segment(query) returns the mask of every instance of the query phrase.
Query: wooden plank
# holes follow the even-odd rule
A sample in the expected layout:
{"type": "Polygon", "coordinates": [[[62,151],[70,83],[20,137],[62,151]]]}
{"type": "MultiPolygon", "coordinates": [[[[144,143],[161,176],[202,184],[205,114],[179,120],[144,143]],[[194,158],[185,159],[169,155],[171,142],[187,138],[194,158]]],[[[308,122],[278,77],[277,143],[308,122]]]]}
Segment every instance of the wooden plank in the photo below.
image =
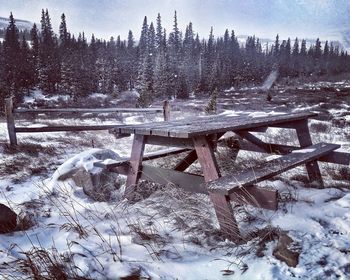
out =
{"type": "Polygon", "coordinates": [[[7,123],[8,134],[9,134],[10,145],[17,145],[17,140],[16,133],[15,122],[13,112],[13,99],[12,97],[5,99],[5,112],[7,123]]]}
{"type": "Polygon", "coordinates": [[[126,186],[124,196],[130,200],[133,196],[133,192],[136,187],[141,174],[140,174],[142,162],[146,139],[145,140],[146,137],[142,135],[134,135],[134,138],[131,152],[130,161],[129,159],[130,165],[129,172],[127,176],[126,186]]]}
{"type": "Polygon", "coordinates": [[[151,130],[156,131],[156,130],[160,130],[162,132],[158,135],[161,136],[168,136],[167,129],[175,126],[184,125],[190,125],[194,123],[207,123],[214,119],[222,119],[223,115],[216,115],[212,116],[203,116],[189,117],[184,119],[180,119],[167,122],[160,122],[148,123],[133,125],[125,125],[119,128],[117,132],[126,133],[135,133],[139,134],[150,135],[151,134],[151,130]]]}
{"type": "Polygon", "coordinates": [[[194,117],[168,122],[161,122],[136,125],[129,125],[116,128],[121,133],[134,133],[146,135],[155,135],[182,138],[190,138],[193,136],[211,134],[229,131],[247,129],[257,129],[265,127],[271,124],[272,125],[282,123],[286,123],[308,118],[317,115],[317,114],[305,112],[303,113],[295,113],[262,117],[236,116],[217,115],[202,117],[194,117]]]}
{"type": "Polygon", "coordinates": [[[241,131],[235,131],[236,135],[237,134],[241,137],[247,140],[264,151],[265,152],[269,152],[270,150],[270,149],[269,145],[264,142],[255,136],[250,133],[250,132],[243,130],[241,131]]]}
{"type": "Polygon", "coordinates": [[[331,163],[344,165],[349,166],[350,164],[350,153],[334,151],[334,152],[328,154],[318,159],[318,161],[326,162],[331,163]]]}
{"type": "Polygon", "coordinates": [[[228,195],[233,192],[235,188],[242,187],[246,187],[270,178],[305,163],[311,162],[323,156],[340,147],[340,145],[324,143],[321,143],[299,150],[276,159],[265,162],[256,166],[249,170],[222,177],[214,181],[207,184],[209,192],[217,192],[224,195],[228,195]]]}
{"type": "Polygon", "coordinates": [[[169,149],[164,149],[157,151],[148,153],[143,155],[143,161],[152,160],[164,157],[181,153],[188,151],[190,149],[184,148],[167,148],[169,149]]]}
{"type": "Polygon", "coordinates": [[[199,193],[208,194],[207,190],[204,183],[204,177],[199,175],[191,174],[173,170],[156,167],[151,166],[147,165],[143,165],[140,180],[148,180],[164,185],[173,185],[191,193],[199,193]]]}
{"type": "MultiPolygon", "coordinates": [[[[210,193],[209,195],[212,202],[214,206],[215,211],[220,227],[221,232],[228,238],[233,241],[237,243],[241,239],[239,230],[233,211],[232,206],[229,200],[228,196],[217,193],[210,193]]],[[[214,154],[212,146],[208,140],[204,135],[199,137],[194,137],[193,141],[200,165],[201,165],[205,180],[207,182],[214,180],[220,177],[220,173],[217,164],[214,154]]]]}
{"type": "MultiPolygon", "coordinates": [[[[243,121],[247,121],[247,116],[240,116],[236,117],[228,116],[222,116],[212,116],[204,118],[204,117],[199,118],[195,119],[185,119],[180,123],[175,123],[177,124],[172,123],[167,126],[153,127],[149,127],[145,130],[134,130],[137,132],[142,133],[146,133],[150,130],[150,134],[155,135],[171,137],[184,138],[190,138],[187,132],[195,127],[200,129],[206,131],[208,126],[222,127],[232,123],[232,117],[236,122],[243,121]]],[[[224,130],[217,133],[226,132],[226,130],[224,130]]],[[[203,135],[209,134],[211,133],[203,133],[203,135]]]]}
{"type": "Polygon", "coordinates": [[[64,108],[56,109],[57,108],[49,109],[42,108],[34,109],[14,109],[14,113],[68,113],[135,113],[148,112],[152,113],[157,112],[163,112],[163,108],[159,107],[155,107],[153,108],[68,108],[62,109],[64,108]]]}
{"type": "MultiPolygon", "coordinates": [[[[297,135],[300,145],[301,148],[307,147],[312,145],[312,141],[308,126],[308,124],[307,120],[303,120],[305,121],[299,121],[299,122],[295,128],[297,133],[297,135]]],[[[307,163],[306,162],[306,167],[309,179],[311,183],[314,182],[318,184],[320,188],[324,187],[324,186],[319,166],[317,162],[318,161],[312,161],[307,163]]]]}
{"type": "Polygon", "coordinates": [[[286,123],[308,118],[317,115],[313,113],[293,113],[295,114],[275,115],[277,116],[258,117],[242,118],[232,117],[228,119],[227,118],[222,121],[218,120],[210,122],[204,128],[203,126],[194,124],[194,125],[186,127],[182,127],[178,126],[173,128],[168,131],[169,136],[176,137],[192,137],[197,136],[217,133],[229,131],[244,130],[272,125],[282,123],[286,123]]]}
{"type": "Polygon", "coordinates": [[[68,126],[55,126],[35,127],[16,127],[15,129],[16,133],[30,133],[49,132],[53,132],[72,131],[89,131],[104,130],[108,130],[117,126],[115,125],[88,125],[90,126],[82,125],[78,125],[72,126],[66,125],[68,126]]]}
{"type": "Polygon", "coordinates": [[[184,171],[196,161],[197,159],[198,158],[195,150],[192,150],[191,152],[187,154],[185,158],[183,159],[175,166],[174,170],[180,171],[184,171]]]}
{"type": "Polygon", "coordinates": [[[277,210],[278,206],[278,191],[259,187],[255,186],[248,186],[250,187],[235,188],[229,196],[230,200],[236,203],[241,204],[248,204],[260,208],[271,210],[277,210]]]}
{"type": "Polygon", "coordinates": [[[202,124],[202,125],[212,121],[212,120],[216,118],[217,119],[218,118],[214,116],[212,117],[204,117],[200,116],[202,117],[188,118],[177,121],[167,122],[160,123],[159,125],[154,125],[150,124],[134,130],[135,132],[136,133],[148,135],[152,135],[163,136],[169,137],[169,131],[179,126],[185,126],[187,127],[196,124],[202,124]]]}
{"type": "Polygon", "coordinates": [[[162,146],[173,147],[186,148],[193,149],[193,142],[191,139],[181,138],[172,138],[161,136],[160,136],[148,135],[146,141],[147,144],[158,145],[162,146]]]}
{"type": "MultiPolygon", "coordinates": [[[[299,150],[301,147],[287,145],[275,144],[270,143],[266,143],[269,147],[268,151],[265,151],[257,146],[241,138],[237,137],[228,137],[218,141],[219,143],[233,149],[251,151],[251,152],[268,153],[275,153],[281,155],[288,154],[295,150],[299,150]]],[[[317,161],[322,162],[326,162],[336,164],[344,165],[348,166],[350,163],[350,153],[334,151],[328,154],[317,159],[317,161]]]]}
{"type": "Polygon", "coordinates": [[[231,123],[225,123],[224,125],[220,125],[220,123],[212,123],[206,127],[205,131],[198,127],[194,127],[187,130],[189,137],[198,136],[198,135],[218,133],[218,132],[227,131],[248,130],[254,128],[262,127],[276,124],[292,122],[302,119],[306,119],[317,114],[309,113],[296,113],[294,114],[289,114],[272,116],[262,117],[254,117],[247,119],[243,119],[236,121],[233,119],[231,123]]]}

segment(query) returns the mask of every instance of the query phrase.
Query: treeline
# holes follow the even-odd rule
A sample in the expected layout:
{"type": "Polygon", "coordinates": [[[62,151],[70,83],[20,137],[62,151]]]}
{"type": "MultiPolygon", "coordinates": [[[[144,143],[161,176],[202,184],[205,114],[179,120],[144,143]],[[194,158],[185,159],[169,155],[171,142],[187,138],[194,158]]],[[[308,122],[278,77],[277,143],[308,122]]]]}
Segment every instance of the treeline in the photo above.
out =
{"type": "Polygon", "coordinates": [[[54,34],[48,10],[42,10],[40,31],[35,24],[30,32],[30,46],[24,33],[20,35],[12,14],[10,16],[3,43],[0,43],[0,103],[5,96],[14,95],[18,100],[30,89],[38,88],[48,93],[70,94],[75,100],[92,92],[99,92],[111,94],[135,88],[140,92],[139,106],[147,106],[154,100],[161,97],[174,98],[187,98],[190,92],[202,93],[229,87],[261,83],[273,69],[278,70],[281,77],[296,77],[314,75],[332,75],[350,71],[350,60],[348,54],[332,43],[326,42],[323,47],[318,38],[314,45],[307,47],[306,40],[280,40],[277,34],[274,44],[264,45],[254,36],[247,38],[245,44],[240,44],[234,32],[227,30],[223,36],[215,38],[211,28],[208,39],[201,39],[195,32],[191,22],[187,26],[185,32],[179,30],[176,11],[174,17],[173,27],[169,35],[162,26],[161,17],[159,13],[154,25],[144,17],[140,38],[137,45],[131,30],[126,41],[119,37],[115,38],[111,37],[109,41],[94,38],[94,34],[89,41],[82,32],[77,38],[68,31],[65,15],[62,14],[59,34],[54,34]]]}

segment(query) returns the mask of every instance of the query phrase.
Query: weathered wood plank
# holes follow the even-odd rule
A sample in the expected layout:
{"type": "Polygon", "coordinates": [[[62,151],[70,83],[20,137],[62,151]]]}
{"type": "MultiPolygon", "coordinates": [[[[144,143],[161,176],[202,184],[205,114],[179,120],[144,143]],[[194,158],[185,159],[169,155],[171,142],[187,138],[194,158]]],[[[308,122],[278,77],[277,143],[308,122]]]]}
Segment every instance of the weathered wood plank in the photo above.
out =
{"type": "Polygon", "coordinates": [[[191,193],[201,193],[208,194],[207,190],[204,183],[204,177],[199,175],[191,174],[173,170],[156,167],[151,166],[143,164],[142,169],[140,180],[148,180],[164,185],[173,185],[191,193]]]}
{"type": "Polygon", "coordinates": [[[143,155],[143,161],[151,160],[160,158],[164,157],[181,153],[188,151],[190,149],[184,148],[166,148],[168,149],[164,149],[157,151],[148,153],[143,155]]]}
{"type": "MultiPolygon", "coordinates": [[[[253,152],[266,153],[275,153],[281,155],[288,154],[295,150],[299,150],[301,147],[287,145],[275,144],[270,143],[266,143],[269,147],[268,152],[251,143],[241,138],[237,137],[226,137],[218,142],[230,148],[240,150],[244,150],[253,152]]],[[[333,151],[328,154],[317,159],[317,161],[343,165],[349,166],[350,162],[350,153],[344,152],[333,151]]]]}
{"type": "Polygon", "coordinates": [[[261,117],[237,116],[218,115],[210,116],[193,117],[175,121],[151,123],[138,125],[129,125],[117,128],[119,133],[134,133],[148,135],[154,135],[183,138],[191,138],[192,136],[218,133],[222,132],[246,129],[263,130],[270,125],[292,122],[302,119],[305,119],[318,115],[314,113],[303,112],[301,113],[296,113],[261,117]]]}
{"type": "Polygon", "coordinates": [[[230,200],[235,202],[239,204],[248,204],[260,208],[271,210],[277,210],[278,206],[278,191],[270,189],[262,188],[255,186],[248,186],[250,187],[235,188],[229,196],[230,200]]]}
{"type": "Polygon", "coordinates": [[[217,119],[221,119],[228,116],[216,115],[211,116],[201,116],[189,117],[184,119],[180,119],[167,122],[160,122],[148,123],[133,125],[125,125],[121,128],[117,128],[119,133],[135,133],[147,135],[152,135],[151,131],[154,131],[154,135],[165,136],[169,136],[167,132],[168,129],[173,128],[177,126],[184,126],[182,125],[188,126],[195,123],[209,123],[213,120],[217,119]],[[159,134],[156,132],[159,131],[159,134]]]}
{"type": "Polygon", "coordinates": [[[155,107],[153,108],[68,108],[62,109],[64,108],[56,109],[57,108],[49,109],[18,109],[14,109],[14,113],[119,113],[117,112],[124,113],[136,113],[147,112],[152,113],[163,112],[163,108],[159,107],[155,107]]]}
{"type": "Polygon", "coordinates": [[[198,158],[195,150],[192,150],[191,152],[187,154],[185,158],[183,159],[175,166],[174,170],[180,171],[184,171],[196,161],[197,159],[198,158]]]}
{"type": "Polygon", "coordinates": [[[7,127],[10,141],[10,145],[17,145],[17,140],[16,133],[15,122],[13,112],[13,99],[12,97],[5,99],[5,112],[7,123],[7,127]]]}
{"type": "MultiPolygon", "coordinates": [[[[205,118],[200,118],[192,120],[185,119],[182,123],[179,123],[174,125],[170,125],[166,127],[159,127],[151,128],[151,135],[159,135],[171,137],[184,138],[190,138],[188,132],[194,129],[199,129],[203,131],[208,131],[208,127],[223,127],[232,125],[232,116],[212,116],[205,118]]],[[[234,118],[236,122],[247,120],[247,116],[236,116],[234,118]]],[[[218,132],[219,133],[228,131],[224,129],[218,132]]],[[[216,133],[204,133],[201,135],[214,134],[216,133]]],[[[144,131],[140,131],[141,133],[146,132],[144,131]]]]}
{"type": "MultiPolygon", "coordinates": [[[[307,120],[302,120],[304,121],[299,121],[296,127],[295,127],[300,145],[301,148],[307,147],[312,145],[312,141],[308,126],[308,124],[307,120]]],[[[324,187],[324,186],[319,166],[317,162],[318,161],[313,161],[306,163],[306,167],[308,175],[310,182],[316,182],[321,188],[324,187]]]]}
{"type": "MultiPolygon", "coordinates": [[[[271,125],[292,122],[303,119],[306,119],[313,116],[315,116],[318,114],[310,113],[295,113],[293,114],[289,114],[272,116],[251,118],[247,119],[241,119],[235,122],[233,118],[231,123],[227,122],[223,124],[217,123],[211,123],[207,125],[205,129],[198,127],[192,127],[186,130],[188,137],[190,137],[208,134],[212,134],[221,132],[226,131],[248,130],[254,128],[271,125]]],[[[177,131],[173,131],[169,136],[176,135],[177,131]]]]}
{"type": "Polygon", "coordinates": [[[182,138],[189,138],[196,136],[219,133],[228,131],[256,129],[270,125],[268,124],[274,125],[275,124],[293,122],[301,119],[305,119],[317,115],[313,113],[295,113],[291,114],[277,115],[272,116],[260,117],[238,116],[227,116],[221,115],[212,117],[192,119],[185,119],[180,122],[171,122],[161,125],[153,125],[151,124],[140,127],[133,127],[121,128],[121,132],[127,133],[131,130],[136,133],[148,135],[150,134],[164,136],[182,138]]]}
{"type": "Polygon", "coordinates": [[[72,131],[87,131],[104,130],[108,130],[117,126],[115,125],[78,125],[72,126],[66,125],[68,126],[55,126],[35,127],[16,127],[15,129],[16,133],[30,133],[49,132],[53,132],[72,131]]]}
{"type": "Polygon", "coordinates": [[[270,149],[269,145],[258,138],[250,133],[250,132],[243,130],[241,131],[235,131],[235,133],[239,135],[241,137],[247,140],[264,151],[265,152],[269,152],[270,150],[270,149]]]}
{"type": "Polygon", "coordinates": [[[318,159],[318,161],[326,162],[331,163],[343,165],[349,166],[350,164],[350,153],[334,151],[318,159]]]}
{"type": "Polygon", "coordinates": [[[165,146],[169,147],[169,146],[173,147],[186,148],[193,149],[193,142],[191,139],[181,138],[171,138],[163,136],[159,136],[149,135],[146,140],[147,142],[145,143],[155,145],[165,146]]]}
{"type": "Polygon", "coordinates": [[[131,152],[130,161],[129,159],[130,165],[129,172],[127,176],[126,186],[124,196],[127,198],[132,198],[133,193],[136,187],[141,174],[140,173],[141,169],[142,161],[145,145],[145,139],[146,137],[142,135],[134,135],[134,138],[131,152]]]}
{"type": "Polygon", "coordinates": [[[197,116],[195,117],[191,117],[184,119],[170,121],[164,122],[165,121],[148,123],[139,124],[125,125],[119,128],[119,127],[116,128],[116,132],[121,133],[133,133],[137,132],[138,134],[142,134],[143,131],[148,133],[144,135],[150,135],[149,131],[153,128],[164,127],[168,127],[183,124],[185,120],[188,121],[195,121],[199,119],[206,118],[202,116],[199,117],[197,116]]]}
{"type": "Polygon", "coordinates": [[[208,183],[208,190],[211,192],[217,192],[224,195],[228,195],[233,192],[235,188],[242,187],[246,187],[270,178],[305,163],[311,162],[339,148],[340,145],[324,143],[320,143],[294,152],[273,160],[268,161],[256,166],[250,170],[244,171],[223,177],[208,183]]]}

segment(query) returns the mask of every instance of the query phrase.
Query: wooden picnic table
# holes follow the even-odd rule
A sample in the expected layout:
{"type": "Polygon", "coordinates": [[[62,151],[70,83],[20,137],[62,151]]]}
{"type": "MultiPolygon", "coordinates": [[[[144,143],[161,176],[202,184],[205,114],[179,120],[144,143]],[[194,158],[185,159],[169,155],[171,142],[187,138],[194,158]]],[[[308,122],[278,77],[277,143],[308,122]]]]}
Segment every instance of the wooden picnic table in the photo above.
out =
{"type": "Polygon", "coordinates": [[[127,175],[125,194],[127,198],[131,198],[140,179],[145,179],[165,184],[171,183],[191,192],[202,193],[208,193],[214,206],[221,230],[230,240],[237,240],[240,236],[238,227],[230,201],[239,201],[238,197],[245,197],[246,203],[260,206],[269,209],[275,209],[277,205],[277,191],[254,187],[254,183],[264,180],[301,164],[305,164],[310,181],[315,183],[319,186],[323,186],[321,175],[317,160],[330,161],[334,158],[334,150],[341,146],[330,144],[320,144],[313,146],[308,126],[308,119],[318,114],[308,112],[296,113],[255,116],[242,115],[238,116],[222,115],[195,117],[172,121],[118,126],[113,129],[116,134],[134,134],[131,154],[127,168],[115,165],[119,172],[127,175]],[[255,171],[222,178],[215,154],[215,147],[218,141],[227,132],[234,132],[241,142],[240,147],[268,153],[275,153],[290,156],[281,162],[272,162],[268,165],[260,167],[259,178],[256,178],[255,171]],[[146,144],[158,145],[186,150],[189,152],[172,170],[150,166],[142,163],[145,159],[144,150],[146,144]],[[268,127],[295,129],[301,147],[265,143],[250,132],[266,132],[268,127]],[[184,171],[198,159],[202,170],[203,176],[188,173],[184,171]],[[291,153],[295,150],[312,146],[313,150],[298,154],[291,153]],[[275,168],[281,164],[282,168],[275,168]],[[246,185],[251,187],[245,189],[246,185]],[[234,184],[229,183],[235,180],[234,184]]]}

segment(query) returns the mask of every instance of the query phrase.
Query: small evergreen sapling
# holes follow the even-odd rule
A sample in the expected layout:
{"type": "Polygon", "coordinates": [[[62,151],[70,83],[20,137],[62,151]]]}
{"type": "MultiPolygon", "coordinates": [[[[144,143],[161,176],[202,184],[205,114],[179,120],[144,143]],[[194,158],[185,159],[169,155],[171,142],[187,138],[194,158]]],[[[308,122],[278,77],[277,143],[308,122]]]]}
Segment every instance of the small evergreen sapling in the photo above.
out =
{"type": "Polygon", "coordinates": [[[216,114],[217,110],[217,103],[218,91],[216,87],[215,89],[211,94],[210,99],[205,109],[205,112],[208,114],[216,114]]]}

